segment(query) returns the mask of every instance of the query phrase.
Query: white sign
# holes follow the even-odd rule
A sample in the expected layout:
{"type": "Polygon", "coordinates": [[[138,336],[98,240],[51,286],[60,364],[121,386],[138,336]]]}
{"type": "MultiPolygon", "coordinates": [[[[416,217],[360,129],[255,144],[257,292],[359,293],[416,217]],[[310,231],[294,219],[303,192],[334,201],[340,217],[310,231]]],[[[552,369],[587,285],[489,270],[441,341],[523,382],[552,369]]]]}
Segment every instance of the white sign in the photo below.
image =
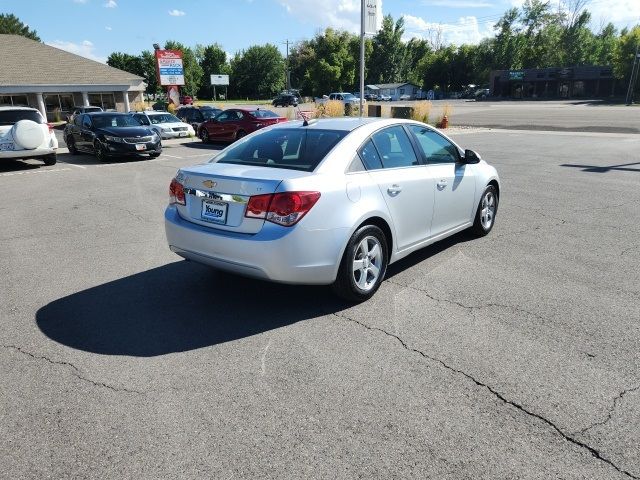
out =
{"type": "Polygon", "coordinates": [[[365,29],[364,33],[367,34],[375,35],[378,31],[380,27],[381,9],[380,0],[365,0],[365,29]]]}
{"type": "Polygon", "coordinates": [[[229,75],[215,75],[211,74],[210,77],[211,85],[221,85],[228,86],[229,84],[229,75]]]}

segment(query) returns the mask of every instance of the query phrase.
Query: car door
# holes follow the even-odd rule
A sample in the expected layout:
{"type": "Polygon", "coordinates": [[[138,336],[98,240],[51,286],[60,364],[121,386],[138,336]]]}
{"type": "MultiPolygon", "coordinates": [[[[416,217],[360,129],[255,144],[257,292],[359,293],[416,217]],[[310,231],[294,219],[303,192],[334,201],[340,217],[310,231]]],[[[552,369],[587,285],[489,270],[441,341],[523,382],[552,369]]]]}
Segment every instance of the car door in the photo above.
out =
{"type": "Polygon", "coordinates": [[[80,130],[77,143],[75,144],[83,150],[90,151],[94,148],[93,147],[94,134],[92,121],[89,115],[83,114],[81,117],[81,123],[80,130]]]}
{"type": "Polygon", "coordinates": [[[371,176],[378,185],[392,218],[395,231],[395,241],[398,251],[412,247],[429,237],[433,211],[433,177],[429,174],[427,166],[420,160],[407,133],[400,124],[377,131],[361,148],[359,154],[371,176]]]}
{"type": "Polygon", "coordinates": [[[436,236],[447,232],[471,221],[475,204],[476,172],[476,165],[461,163],[460,153],[457,147],[442,135],[432,129],[419,125],[410,125],[409,129],[413,134],[424,155],[428,171],[434,185],[434,207],[433,220],[431,228],[432,236],[436,236]]]}
{"type": "Polygon", "coordinates": [[[228,123],[230,119],[230,115],[234,112],[230,110],[222,112],[213,119],[205,124],[207,130],[209,134],[209,138],[214,139],[220,140],[224,138],[225,132],[225,128],[229,129],[228,128],[228,123]]]}

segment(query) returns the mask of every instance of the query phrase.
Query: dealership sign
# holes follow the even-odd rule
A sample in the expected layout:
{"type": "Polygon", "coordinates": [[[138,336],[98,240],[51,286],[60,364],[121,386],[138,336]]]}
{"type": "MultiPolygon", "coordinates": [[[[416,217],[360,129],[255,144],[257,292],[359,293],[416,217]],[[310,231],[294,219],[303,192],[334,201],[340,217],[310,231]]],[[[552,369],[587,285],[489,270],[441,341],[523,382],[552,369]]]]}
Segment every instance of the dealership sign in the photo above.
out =
{"type": "Polygon", "coordinates": [[[159,84],[163,86],[176,85],[185,85],[182,52],[177,50],[156,50],[155,53],[157,64],[157,69],[159,84]]]}
{"type": "Polygon", "coordinates": [[[520,70],[521,71],[509,71],[509,80],[512,81],[523,81],[524,79],[524,71],[520,70]]]}

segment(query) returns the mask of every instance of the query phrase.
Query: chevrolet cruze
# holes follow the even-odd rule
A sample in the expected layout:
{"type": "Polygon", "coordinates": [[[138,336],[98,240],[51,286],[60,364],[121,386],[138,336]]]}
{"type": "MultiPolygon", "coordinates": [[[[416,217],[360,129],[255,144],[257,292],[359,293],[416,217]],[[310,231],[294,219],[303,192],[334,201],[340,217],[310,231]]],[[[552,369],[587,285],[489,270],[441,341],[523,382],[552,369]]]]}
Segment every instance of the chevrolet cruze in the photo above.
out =
{"type": "Polygon", "coordinates": [[[341,118],[279,124],[256,132],[227,147],[208,163],[180,169],[169,187],[170,202],[165,212],[166,237],[171,250],[182,257],[234,273],[277,282],[307,284],[331,284],[338,295],[353,301],[364,301],[375,293],[383,279],[388,265],[425,246],[468,228],[479,236],[488,234],[494,225],[500,194],[500,182],[496,170],[471,150],[464,150],[443,134],[429,126],[412,120],[341,118]]]}

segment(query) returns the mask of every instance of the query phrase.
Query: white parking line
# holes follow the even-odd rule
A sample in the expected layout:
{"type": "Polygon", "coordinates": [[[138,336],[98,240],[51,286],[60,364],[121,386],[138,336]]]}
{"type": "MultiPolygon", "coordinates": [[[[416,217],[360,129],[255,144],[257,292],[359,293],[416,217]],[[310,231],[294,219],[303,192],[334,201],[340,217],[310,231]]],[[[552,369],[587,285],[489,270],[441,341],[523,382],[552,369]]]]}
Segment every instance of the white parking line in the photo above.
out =
{"type": "Polygon", "coordinates": [[[177,159],[182,159],[184,158],[180,156],[176,156],[167,154],[163,154],[163,156],[168,157],[174,158],[177,159]]]}
{"type": "Polygon", "coordinates": [[[61,161],[57,161],[60,163],[71,166],[82,169],[86,169],[88,167],[84,166],[78,165],[71,163],[61,161]]]}
{"type": "Polygon", "coordinates": [[[71,171],[71,168],[59,168],[61,169],[43,170],[34,170],[22,171],[3,173],[0,174],[0,177],[14,176],[19,175],[40,174],[45,173],[53,173],[65,171],[71,171]]]}

